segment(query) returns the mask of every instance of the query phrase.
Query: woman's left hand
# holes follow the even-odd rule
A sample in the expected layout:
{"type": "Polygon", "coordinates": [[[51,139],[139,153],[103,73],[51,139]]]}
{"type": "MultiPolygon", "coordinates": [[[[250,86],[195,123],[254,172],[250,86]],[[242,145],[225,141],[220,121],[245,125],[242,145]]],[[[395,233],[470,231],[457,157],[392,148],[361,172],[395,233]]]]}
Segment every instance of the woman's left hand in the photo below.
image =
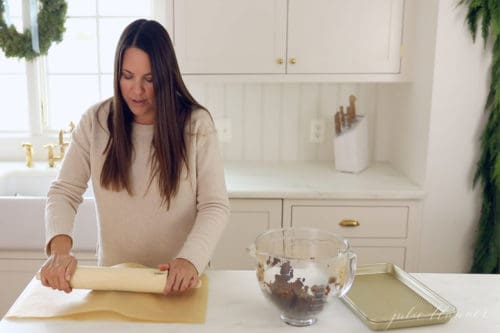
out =
{"type": "Polygon", "coordinates": [[[159,269],[162,271],[168,270],[168,275],[164,291],[164,295],[168,296],[169,294],[182,292],[191,288],[195,287],[198,283],[198,273],[196,269],[192,263],[186,259],[181,258],[177,258],[166,264],[159,265],[159,269]]]}

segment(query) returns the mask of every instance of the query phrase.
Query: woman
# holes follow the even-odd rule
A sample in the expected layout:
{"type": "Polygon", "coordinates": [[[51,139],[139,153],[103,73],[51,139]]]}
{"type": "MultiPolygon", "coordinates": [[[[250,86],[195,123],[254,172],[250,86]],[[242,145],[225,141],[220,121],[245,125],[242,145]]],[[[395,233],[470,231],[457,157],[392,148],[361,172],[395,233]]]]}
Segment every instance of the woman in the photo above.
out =
{"type": "Polygon", "coordinates": [[[120,38],[115,55],[114,97],[95,105],[84,114],[73,134],[72,141],[63,162],[58,176],[49,189],[46,210],[46,251],[49,257],[41,269],[41,280],[44,285],[67,292],[71,291],[69,281],[76,268],[77,260],[71,253],[74,217],[90,178],[93,185],[98,218],[98,265],[109,266],[126,262],[135,262],[169,271],[164,294],[183,291],[197,285],[199,275],[205,268],[228,219],[229,209],[222,160],[219,150],[216,132],[211,116],[190,94],[183,83],[171,41],[165,29],[158,22],[139,19],[126,27],[120,38]]]}

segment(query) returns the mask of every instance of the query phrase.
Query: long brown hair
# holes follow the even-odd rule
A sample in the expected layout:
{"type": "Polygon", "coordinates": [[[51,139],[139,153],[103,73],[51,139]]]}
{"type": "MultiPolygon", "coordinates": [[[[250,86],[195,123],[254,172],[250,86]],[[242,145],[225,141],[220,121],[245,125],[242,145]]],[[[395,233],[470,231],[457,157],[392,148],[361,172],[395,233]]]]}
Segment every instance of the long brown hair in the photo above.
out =
{"type": "Polygon", "coordinates": [[[123,32],[116,48],[114,68],[114,95],[107,123],[110,134],[104,153],[106,157],[101,174],[100,181],[103,187],[115,191],[126,189],[129,194],[133,194],[131,187],[129,175],[132,159],[133,145],[131,135],[134,116],[125,101],[120,89],[120,79],[122,71],[123,56],[126,49],[133,47],[141,49],[149,56],[153,78],[153,84],[156,102],[156,110],[152,143],[153,149],[151,177],[150,181],[157,178],[162,200],[169,208],[171,198],[177,193],[183,165],[188,166],[186,140],[184,133],[186,125],[189,121],[192,110],[203,107],[191,96],[182,79],[172,43],[167,31],[158,22],[151,20],[139,19],[128,25],[123,32]]]}

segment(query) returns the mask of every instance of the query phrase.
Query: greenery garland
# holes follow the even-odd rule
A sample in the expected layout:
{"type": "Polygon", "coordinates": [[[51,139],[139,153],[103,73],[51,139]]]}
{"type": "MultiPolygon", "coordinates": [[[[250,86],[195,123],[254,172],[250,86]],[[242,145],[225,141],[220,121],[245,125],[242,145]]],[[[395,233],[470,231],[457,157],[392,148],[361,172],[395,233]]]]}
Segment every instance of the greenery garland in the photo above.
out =
{"type": "Polygon", "coordinates": [[[477,165],[474,181],[475,186],[479,180],[483,187],[481,213],[479,223],[471,272],[476,273],[500,273],[500,0],[460,0],[459,5],[468,5],[468,11],[466,20],[474,41],[476,36],[479,20],[481,20],[481,31],[485,46],[491,40],[493,44],[493,60],[492,64],[490,88],[486,103],[485,110],[488,114],[488,121],[481,137],[481,155],[477,165]]]}
{"type": "Polygon", "coordinates": [[[4,52],[6,57],[12,57],[23,58],[31,60],[38,56],[47,54],[49,48],[52,42],[61,42],[65,29],[64,24],[66,19],[67,5],[66,1],[62,0],[40,0],[41,6],[38,15],[39,45],[40,53],[35,52],[32,47],[32,40],[31,31],[28,29],[22,34],[17,31],[14,25],[7,26],[3,16],[5,10],[3,0],[0,0],[0,47],[4,52]]]}

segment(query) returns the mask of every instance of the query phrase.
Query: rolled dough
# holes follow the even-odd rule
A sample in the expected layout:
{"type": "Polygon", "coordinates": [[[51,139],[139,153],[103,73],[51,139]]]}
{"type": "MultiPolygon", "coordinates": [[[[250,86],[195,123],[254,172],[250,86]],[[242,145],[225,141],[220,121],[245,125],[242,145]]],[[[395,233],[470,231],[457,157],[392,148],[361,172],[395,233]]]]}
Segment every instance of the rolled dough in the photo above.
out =
{"type": "MultiPolygon", "coordinates": [[[[74,274],[71,279],[70,284],[73,289],[85,289],[109,291],[124,291],[133,292],[156,293],[162,294],[165,286],[168,275],[168,271],[161,271],[158,269],[148,267],[133,263],[126,263],[110,267],[78,266],[74,274]]],[[[196,287],[198,289],[201,285],[201,279],[196,287]]],[[[36,278],[40,278],[38,273],[36,278]]]]}

